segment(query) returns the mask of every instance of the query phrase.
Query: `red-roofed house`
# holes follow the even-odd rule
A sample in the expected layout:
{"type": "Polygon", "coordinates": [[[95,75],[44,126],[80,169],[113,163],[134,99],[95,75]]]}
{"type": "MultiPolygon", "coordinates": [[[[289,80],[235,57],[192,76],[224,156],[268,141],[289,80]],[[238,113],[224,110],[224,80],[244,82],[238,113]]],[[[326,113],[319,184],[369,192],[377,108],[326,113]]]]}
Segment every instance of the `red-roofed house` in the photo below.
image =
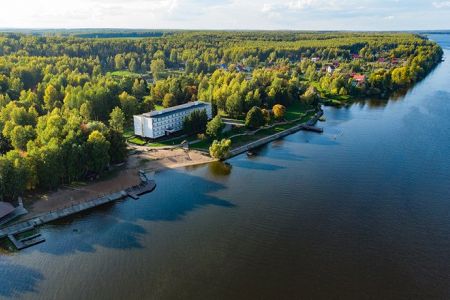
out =
{"type": "Polygon", "coordinates": [[[366,81],[366,76],[361,74],[355,74],[353,75],[352,76],[352,77],[355,83],[359,86],[365,83],[366,81]]]}

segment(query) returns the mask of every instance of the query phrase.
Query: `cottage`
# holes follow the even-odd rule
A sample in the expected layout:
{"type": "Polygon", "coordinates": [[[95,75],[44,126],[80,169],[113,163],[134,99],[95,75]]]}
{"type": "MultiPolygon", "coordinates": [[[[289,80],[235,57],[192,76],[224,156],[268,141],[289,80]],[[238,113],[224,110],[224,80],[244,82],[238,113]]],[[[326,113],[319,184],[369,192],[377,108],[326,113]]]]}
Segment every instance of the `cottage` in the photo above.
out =
{"type": "Polygon", "coordinates": [[[328,65],[326,69],[327,73],[328,73],[332,74],[336,69],[337,68],[333,65],[329,65],[329,67],[328,65]]]}
{"type": "Polygon", "coordinates": [[[134,115],[134,127],[135,135],[147,138],[155,139],[183,130],[183,120],[194,111],[205,110],[209,120],[212,118],[212,107],[210,103],[200,101],[196,101],[158,111],[154,111],[140,115],[134,115]]]}
{"type": "Polygon", "coordinates": [[[361,74],[354,74],[352,75],[353,81],[355,84],[355,85],[359,86],[363,85],[366,81],[366,76],[361,74]]]}

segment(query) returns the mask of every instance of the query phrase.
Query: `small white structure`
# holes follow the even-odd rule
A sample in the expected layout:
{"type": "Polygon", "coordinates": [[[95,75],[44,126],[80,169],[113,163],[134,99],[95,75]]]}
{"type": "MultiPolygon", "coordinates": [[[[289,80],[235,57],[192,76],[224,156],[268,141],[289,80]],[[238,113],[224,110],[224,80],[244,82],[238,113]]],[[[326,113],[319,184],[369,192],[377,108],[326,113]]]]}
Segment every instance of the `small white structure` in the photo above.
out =
{"type": "Polygon", "coordinates": [[[200,101],[196,101],[158,111],[154,111],[140,115],[134,115],[134,127],[135,135],[147,138],[156,139],[165,136],[183,129],[183,120],[194,111],[199,110],[205,110],[209,121],[212,117],[212,107],[210,103],[200,101]]]}

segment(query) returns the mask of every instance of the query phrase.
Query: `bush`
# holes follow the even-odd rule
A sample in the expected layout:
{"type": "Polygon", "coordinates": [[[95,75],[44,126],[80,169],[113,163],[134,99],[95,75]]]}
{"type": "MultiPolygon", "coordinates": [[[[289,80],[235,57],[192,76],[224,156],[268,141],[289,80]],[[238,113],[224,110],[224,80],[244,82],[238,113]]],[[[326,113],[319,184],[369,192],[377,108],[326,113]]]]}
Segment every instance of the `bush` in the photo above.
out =
{"type": "Polygon", "coordinates": [[[231,147],[231,140],[227,139],[222,139],[221,141],[215,140],[213,142],[209,149],[211,157],[222,160],[228,158],[231,147]]]}

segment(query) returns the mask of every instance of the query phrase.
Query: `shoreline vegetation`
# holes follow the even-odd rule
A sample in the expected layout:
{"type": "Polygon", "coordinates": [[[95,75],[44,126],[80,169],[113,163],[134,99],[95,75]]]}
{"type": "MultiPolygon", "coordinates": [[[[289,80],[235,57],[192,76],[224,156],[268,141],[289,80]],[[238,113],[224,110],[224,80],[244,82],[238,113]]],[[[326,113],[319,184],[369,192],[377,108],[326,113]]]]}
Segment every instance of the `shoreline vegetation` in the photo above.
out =
{"type": "MultiPolygon", "coordinates": [[[[443,52],[439,46],[422,36],[410,33],[280,32],[166,32],[150,31],[136,34],[135,38],[127,38],[120,33],[118,38],[97,38],[88,33],[79,36],[31,35],[20,33],[0,33],[0,200],[13,201],[24,195],[34,214],[71,201],[78,201],[117,191],[136,183],[139,168],[154,171],[213,161],[205,152],[213,148],[218,158],[225,158],[229,151],[304,123],[311,119],[319,105],[344,105],[356,100],[373,97],[384,98],[421,80],[441,61],[443,52]],[[156,141],[147,141],[135,136],[130,130],[133,115],[174,106],[196,100],[212,102],[215,118],[207,124],[193,119],[180,136],[156,141]],[[192,150],[172,147],[186,140],[192,150]],[[127,147],[135,143],[129,156],[127,147]],[[38,194],[40,199],[29,200],[38,194]]],[[[99,37],[110,37],[115,35],[109,31],[99,37]]]]}

